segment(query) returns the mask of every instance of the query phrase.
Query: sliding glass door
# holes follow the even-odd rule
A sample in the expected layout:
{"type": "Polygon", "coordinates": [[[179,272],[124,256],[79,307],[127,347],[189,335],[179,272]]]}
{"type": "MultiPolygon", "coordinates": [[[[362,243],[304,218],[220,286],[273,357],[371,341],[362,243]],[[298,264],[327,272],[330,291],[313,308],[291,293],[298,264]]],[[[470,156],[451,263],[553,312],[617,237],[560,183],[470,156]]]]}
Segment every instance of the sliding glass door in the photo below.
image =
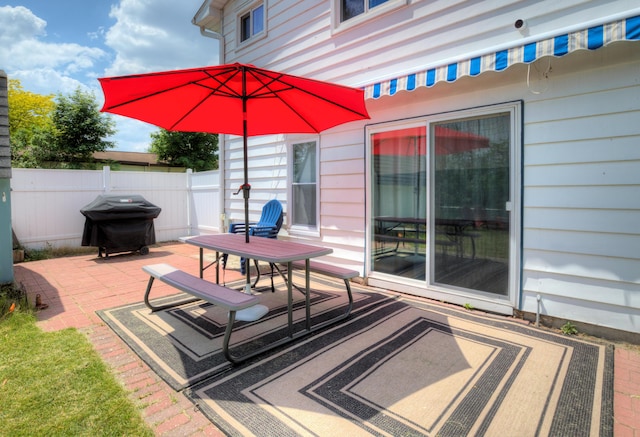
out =
{"type": "Polygon", "coordinates": [[[425,119],[418,123],[380,127],[369,135],[370,159],[370,269],[375,278],[379,274],[388,281],[395,277],[405,284],[407,280],[423,281],[425,287],[448,289],[497,298],[510,297],[511,277],[513,271],[512,218],[514,127],[514,109],[473,116],[425,119]]]}

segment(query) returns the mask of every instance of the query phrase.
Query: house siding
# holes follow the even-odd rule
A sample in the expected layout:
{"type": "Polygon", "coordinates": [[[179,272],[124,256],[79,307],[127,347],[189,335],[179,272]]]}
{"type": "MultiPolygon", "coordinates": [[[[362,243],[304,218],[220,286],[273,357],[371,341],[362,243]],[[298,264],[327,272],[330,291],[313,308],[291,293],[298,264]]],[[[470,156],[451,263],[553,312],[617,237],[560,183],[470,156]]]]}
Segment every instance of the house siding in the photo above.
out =
{"type": "Polygon", "coordinates": [[[640,332],[640,166],[640,126],[637,122],[640,116],[640,87],[638,79],[640,52],[637,47],[628,45],[630,50],[624,58],[635,61],[610,65],[610,53],[593,55],[598,67],[553,78],[553,89],[526,105],[525,131],[522,310],[536,312],[539,295],[542,313],[604,326],[616,327],[633,332],[640,332]]]}
{"type": "MultiPolygon", "coordinates": [[[[562,58],[543,58],[530,66],[516,65],[503,72],[485,74],[366,102],[372,118],[369,122],[353,122],[320,134],[321,226],[319,236],[287,235],[286,219],[283,238],[298,238],[334,248],[330,261],[350,266],[366,276],[366,171],[364,126],[373,124],[521,100],[523,109],[522,200],[520,285],[511,308],[536,313],[539,295],[542,314],[640,333],[640,166],[640,125],[637,121],[640,109],[640,43],[622,42],[591,52],[573,53],[562,58]]],[[[268,1],[268,36],[237,50],[235,36],[236,2],[230,1],[225,9],[226,62],[246,62],[269,68],[357,87],[461,59],[499,47],[562,32],[622,14],[639,14],[635,1],[454,2],[417,1],[348,30],[332,33],[330,1],[268,1]],[[513,24],[518,17],[527,21],[525,32],[516,31],[513,24]]],[[[250,179],[252,186],[252,213],[256,218],[264,201],[275,196],[287,204],[286,136],[269,136],[250,140],[250,179]]],[[[233,138],[226,147],[227,195],[224,208],[236,219],[242,218],[242,203],[229,193],[242,183],[241,142],[233,138]]],[[[400,290],[443,299],[442,291],[403,285],[400,290]]],[[[469,302],[467,296],[450,295],[450,302],[469,302]]],[[[486,301],[484,307],[492,310],[494,302],[486,301]]]]}
{"type": "Polygon", "coordinates": [[[264,2],[267,6],[267,37],[239,47],[236,38],[236,13],[251,1],[229,1],[224,11],[225,62],[248,62],[262,67],[339,83],[352,86],[359,86],[425,69],[430,66],[443,64],[447,61],[465,59],[472,53],[487,52],[505,45],[517,45],[519,41],[576,27],[638,8],[637,2],[601,0],[531,1],[504,0],[487,2],[451,1],[445,2],[413,1],[398,9],[343,31],[332,31],[331,22],[332,0],[271,0],[264,2]],[[523,33],[514,28],[517,19],[524,19],[527,25],[523,33]]]}
{"type": "MultiPolygon", "coordinates": [[[[250,196],[250,220],[255,222],[259,219],[263,205],[274,198],[283,202],[286,211],[287,183],[287,163],[286,146],[283,141],[284,137],[277,134],[277,136],[264,136],[249,138],[248,145],[250,152],[249,184],[251,185],[250,196]]],[[[244,200],[241,192],[235,194],[244,182],[243,157],[243,142],[241,137],[232,137],[225,142],[224,172],[225,176],[224,186],[225,212],[228,222],[244,221],[244,200]]]]}

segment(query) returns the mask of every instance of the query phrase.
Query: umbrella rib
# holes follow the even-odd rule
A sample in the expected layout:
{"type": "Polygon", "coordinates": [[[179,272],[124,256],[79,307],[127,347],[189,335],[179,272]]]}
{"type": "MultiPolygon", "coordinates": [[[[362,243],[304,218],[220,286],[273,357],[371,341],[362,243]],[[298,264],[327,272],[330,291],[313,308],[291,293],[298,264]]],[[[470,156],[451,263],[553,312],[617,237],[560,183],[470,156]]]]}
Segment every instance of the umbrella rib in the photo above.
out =
{"type": "MultiPolygon", "coordinates": [[[[207,76],[217,82],[220,86],[214,87],[208,86],[200,83],[203,79],[192,82],[191,83],[209,90],[210,92],[205,96],[196,104],[191,107],[191,109],[181,116],[176,122],[172,124],[169,130],[172,130],[191,114],[211,96],[217,94],[223,94],[226,96],[233,98],[242,98],[242,94],[234,91],[228,84],[241,70],[231,70],[235,73],[230,75],[224,80],[220,80],[218,76],[222,75],[224,73],[213,75],[207,71],[203,71],[207,76]]],[[[227,74],[227,71],[223,72],[227,74]]]]}
{"type": "Polygon", "coordinates": [[[276,82],[285,84],[279,79],[284,75],[281,74],[277,77],[271,77],[264,74],[260,77],[256,75],[253,71],[248,71],[256,80],[260,82],[262,86],[253,91],[246,96],[250,99],[253,98],[267,97],[270,95],[278,96],[276,95],[281,92],[290,90],[296,88],[290,84],[286,84],[288,88],[276,91],[270,88],[270,85],[276,82]],[[270,80],[268,81],[262,80],[266,75],[270,80]]]}
{"type": "MultiPolygon", "coordinates": [[[[239,74],[239,70],[230,70],[235,73],[230,75],[224,80],[220,80],[218,76],[222,76],[223,72],[215,75],[211,74],[209,71],[205,71],[205,74],[211,79],[215,80],[219,85],[218,87],[210,87],[200,83],[197,83],[197,85],[210,89],[212,93],[222,93],[229,97],[235,97],[240,98],[243,96],[240,94],[227,84],[239,74]]],[[[224,72],[226,75],[227,71],[224,72]]]]}
{"type": "MultiPolygon", "coordinates": [[[[323,96],[304,89],[297,88],[307,94],[329,103],[333,105],[341,108],[347,111],[352,113],[363,117],[368,118],[368,113],[364,112],[357,111],[347,106],[343,105],[323,96]]],[[[282,82],[285,83],[287,82],[282,82]]]]}
{"type": "MultiPolygon", "coordinates": [[[[255,79],[259,81],[262,85],[261,89],[265,89],[269,90],[272,94],[293,112],[296,114],[300,115],[297,110],[292,107],[289,103],[280,96],[280,92],[292,90],[296,87],[288,83],[282,81],[283,74],[279,74],[278,77],[269,77],[270,81],[268,83],[262,80],[262,77],[268,76],[264,74],[259,78],[253,71],[251,73],[255,79]],[[284,90],[275,91],[270,88],[271,84],[275,83],[276,82],[286,85],[288,87],[284,90]]],[[[301,120],[317,133],[321,132],[317,127],[310,123],[307,119],[300,116],[301,120]]],[[[298,88],[301,91],[307,91],[298,88]]],[[[266,93],[263,95],[266,97],[266,93]]],[[[307,93],[312,95],[312,93],[307,93]]]]}
{"type": "MultiPolygon", "coordinates": [[[[261,77],[258,77],[252,70],[251,74],[263,85],[260,89],[266,88],[270,90],[274,96],[280,100],[284,104],[295,113],[299,115],[298,111],[279,95],[281,92],[293,89],[303,92],[320,100],[330,103],[335,106],[343,109],[354,114],[365,117],[367,115],[341,104],[335,102],[321,95],[293,85],[281,79],[286,76],[283,74],[279,74],[278,77],[271,77],[265,74],[262,76],[266,76],[272,80],[268,82],[263,81],[261,77]],[[274,83],[274,81],[287,86],[287,89],[277,91],[271,90],[270,85],[274,83]]],[[[321,130],[317,128],[305,118],[301,116],[301,120],[305,122],[309,126],[318,134],[321,130]]]]}
{"type": "Polygon", "coordinates": [[[168,130],[174,130],[176,126],[189,116],[192,113],[205,101],[208,99],[210,95],[214,93],[214,91],[211,91],[211,93],[205,96],[201,101],[194,105],[176,121],[174,122],[168,130]]]}
{"type": "Polygon", "coordinates": [[[201,101],[196,104],[173,124],[170,129],[171,130],[176,129],[174,128],[191,114],[211,96],[216,94],[216,93],[225,95],[232,98],[242,98],[241,94],[234,92],[232,88],[227,85],[238,73],[237,71],[228,77],[223,81],[218,78],[217,75],[213,75],[208,72],[204,72],[208,77],[216,81],[220,85],[217,87],[210,87],[198,82],[201,81],[193,82],[193,84],[211,90],[201,101]],[[222,90],[224,88],[229,91],[222,90]]]}

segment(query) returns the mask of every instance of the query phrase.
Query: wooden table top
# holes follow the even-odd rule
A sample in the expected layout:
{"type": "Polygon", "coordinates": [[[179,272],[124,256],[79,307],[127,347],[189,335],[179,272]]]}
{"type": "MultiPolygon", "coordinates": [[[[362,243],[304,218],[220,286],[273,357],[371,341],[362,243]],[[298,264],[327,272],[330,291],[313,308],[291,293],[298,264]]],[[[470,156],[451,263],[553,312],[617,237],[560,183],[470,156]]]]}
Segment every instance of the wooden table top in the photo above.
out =
{"type": "Polygon", "coordinates": [[[188,239],[186,243],[207,249],[251,259],[259,260],[274,263],[284,263],[318,257],[332,253],[332,249],[318,246],[282,240],[254,236],[250,236],[249,243],[245,242],[245,234],[236,234],[227,233],[223,234],[202,235],[188,239]]]}

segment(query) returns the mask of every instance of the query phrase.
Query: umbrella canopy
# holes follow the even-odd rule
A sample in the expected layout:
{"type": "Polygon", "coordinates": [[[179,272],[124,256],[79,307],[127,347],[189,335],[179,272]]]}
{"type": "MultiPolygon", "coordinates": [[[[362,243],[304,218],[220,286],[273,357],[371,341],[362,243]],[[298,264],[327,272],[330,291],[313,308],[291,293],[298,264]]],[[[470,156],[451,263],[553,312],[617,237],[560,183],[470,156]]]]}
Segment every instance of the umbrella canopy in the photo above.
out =
{"type": "MultiPolygon", "coordinates": [[[[244,182],[242,186],[245,202],[245,222],[249,223],[248,202],[249,196],[247,138],[251,136],[284,133],[317,133],[347,122],[369,118],[365,104],[363,90],[267,70],[250,65],[234,64],[106,78],[99,79],[106,100],[101,111],[125,116],[153,124],[171,131],[201,132],[231,134],[243,136],[244,166],[244,182]]],[[[249,233],[245,232],[246,240],[249,243],[249,233]]]]}
{"type": "Polygon", "coordinates": [[[262,69],[253,65],[233,64],[99,79],[105,96],[105,101],[102,111],[121,115],[147,122],[172,131],[220,133],[248,136],[282,133],[316,133],[350,121],[369,118],[365,107],[363,90],[262,69]]]}

